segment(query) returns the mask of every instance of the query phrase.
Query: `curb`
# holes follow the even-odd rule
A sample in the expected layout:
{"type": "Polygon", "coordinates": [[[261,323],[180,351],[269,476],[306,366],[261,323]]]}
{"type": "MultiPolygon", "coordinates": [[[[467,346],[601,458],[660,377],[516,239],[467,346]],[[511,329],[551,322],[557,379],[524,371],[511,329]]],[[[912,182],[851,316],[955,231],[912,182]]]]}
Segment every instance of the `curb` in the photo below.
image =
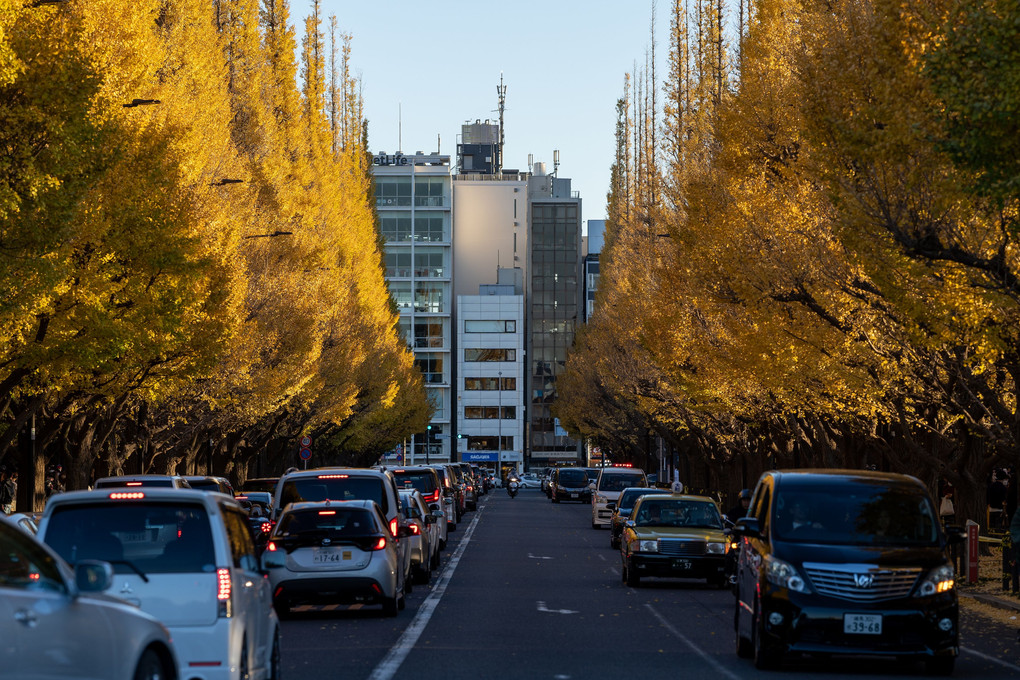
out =
{"type": "Polygon", "coordinates": [[[980,593],[961,593],[958,594],[962,598],[968,598],[1002,610],[1020,613],[1020,601],[1013,601],[991,595],[980,593]]]}

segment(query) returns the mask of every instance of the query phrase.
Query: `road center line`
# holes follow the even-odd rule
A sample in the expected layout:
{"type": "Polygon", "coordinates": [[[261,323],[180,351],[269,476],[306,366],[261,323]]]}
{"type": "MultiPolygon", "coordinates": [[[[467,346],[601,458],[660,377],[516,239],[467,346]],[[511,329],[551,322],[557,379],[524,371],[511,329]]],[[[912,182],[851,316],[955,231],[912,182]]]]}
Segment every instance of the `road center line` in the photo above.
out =
{"type": "Polygon", "coordinates": [[[671,624],[649,604],[644,605],[660,623],[664,628],[698,655],[709,664],[722,676],[735,680],[739,680],[739,676],[730,671],[719,663],[716,659],[706,653],[698,646],[685,636],[671,624]]]}
{"type": "Polygon", "coordinates": [[[432,591],[419,608],[413,620],[385,657],[369,676],[369,680],[392,680],[403,662],[414,647],[431,618],[449,583],[464,551],[478,523],[482,509],[480,505],[449,562],[432,591]]]}
{"type": "Polygon", "coordinates": [[[1015,665],[997,658],[969,648],[964,647],[960,647],[960,651],[976,656],[986,661],[992,662],[1013,670],[1020,670],[1020,666],[1015,665]]]}

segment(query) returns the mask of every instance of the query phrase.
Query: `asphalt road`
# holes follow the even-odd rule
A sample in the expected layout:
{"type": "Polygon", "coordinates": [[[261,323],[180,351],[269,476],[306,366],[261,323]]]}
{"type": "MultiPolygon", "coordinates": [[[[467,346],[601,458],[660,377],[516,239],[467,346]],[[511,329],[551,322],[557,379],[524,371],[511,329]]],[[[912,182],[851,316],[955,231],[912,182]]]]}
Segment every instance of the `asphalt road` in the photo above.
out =
{"type": "MultiPolygon", "coordinates": [[[[736,679],[780,674],[806,678],[898,678],[923,676],[923,666],[878,659],[797,660],[786,664],[780,673],[762,673],[734,654],[732,593],[695,581],[646,579],[636,590],[621,583],[619,554],[610,548],[608,531],[591,529],[589,504],[551,504],[539,490],[523,490],[514,500],[498,489],[481,498],[478,512],[468,513],[450,538],[441,572],[408,596],[408,607],[395,618],[384,618],[377,607],[340,607],[301,612],[282,624],[282,659],[285,680],[429,678],[452,680],[485,678],[562,680],[623,677],[736,679]]],[[[1016,627],[993,622],[965,608],[961,609],[962,650],[953,678],[1020,678],[1020,651],[1016,627]]]]}

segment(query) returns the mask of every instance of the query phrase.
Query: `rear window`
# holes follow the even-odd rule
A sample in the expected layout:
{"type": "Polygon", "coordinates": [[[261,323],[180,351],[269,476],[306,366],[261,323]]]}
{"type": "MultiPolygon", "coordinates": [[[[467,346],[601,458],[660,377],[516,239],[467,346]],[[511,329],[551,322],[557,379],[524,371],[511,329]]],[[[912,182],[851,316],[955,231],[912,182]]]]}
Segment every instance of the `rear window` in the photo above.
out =
{"type": "Polygon", "coordinates": [[[214,547],[209,516],[201,504],[148,502],[111,502],[107,504],[60,505],[55,508],[48,522],[45,541],[72,565],[85,558],[111,562],[116,573],[169,573],[214,572],[216,568],[214,547]]]}
{"type": "Polygon", "coordinates": [[[390,510],[382,479],[374,476],[366,476],[342,474],[325,474],[318,477],[301,477],[285,481],[281,494],[281,508],[290,503],[307,501],[318,502],[329,500],[335,501],[356,500],[374,500],[380,507],[384,514],[389,514],[390,510]]]}
{"type": "Polygon", "coordinates": [[[429,494],[437,490],[438,486],[436,480],[436,475],[431,472],[419,471],[398,470],[393,473],[395,475],[398,487],[408,488],[412,488],[416,489],[424,494],[429,494]]]}
{"type": "Polygon", "coordinates": [[[571,486],[583,486],[589,483],[588,477],[586,472],[582,470],[560,470],[558,474],[558,480],[560,484],[571,486]]]}
{"type": "Polygon", "coordinates": [[[820,486],[799,486],[786,483],[777,491],[773,511],[773,530],[777,538],[793,542],[860,545],[928,546],[938,543],[939,536],[937,516],[931,500],[921,489],[855,482],[820,486]]]}
{"type": "Polygon", "coordinates": [[[285,537],[304,535],[310,533],[317,536],[334,538],[344,536],[361,536],[383,533],[383,528],[378,525],[372,513],[362,508],[345,508],[334,506],[328,508],[308,509],[287,513],[281,519],[274,536],[285,537]]]}
{"type": "Polygon", "coordinates": [[[275,493],[275,489],[278,481],[278,479],[255,479],[246,481],[242,486],[241,490],[246,492],[251,491],[258,491],[267,492],[271,494],[275,493]]]}
{"type": "Polygon", "coordinates": [[[194,489],[205,491],[226,492],[216,480],[188,480],[189,485],[194,489]]]}
{"type": "Polygon", "coordinates": [[[645,482],[643,475],[631,473],[612,473],[602,472],[599,484],[599,489],[605,491],[623,491],[624,489],[636,486],[644,486],[645,482]]]}

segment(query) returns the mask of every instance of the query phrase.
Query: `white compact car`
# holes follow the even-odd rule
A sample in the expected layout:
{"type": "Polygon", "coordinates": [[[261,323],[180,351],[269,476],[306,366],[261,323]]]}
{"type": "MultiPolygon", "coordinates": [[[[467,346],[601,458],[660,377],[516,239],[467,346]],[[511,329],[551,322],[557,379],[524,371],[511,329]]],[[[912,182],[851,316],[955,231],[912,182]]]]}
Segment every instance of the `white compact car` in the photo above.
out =
{"type": "Polygon", "coordinates": [[[237,680],[244,678],[278,679],[280,671],[279,631],[268,581],[260,571],[245,513],[232,497],[185,489],[138,487],[61,493],[49,499],[39,527],[39,537],[72,565],[87,560],[102,560],[112,564],[116,575],[109,593],[139,607],[169,627],[180,662],[182,679],[237,680]]]}
{"type": "Polygon", "coordinates": [[[592,510],[591,523],[593,529],[610,526],[613,511],[606,506],[610,503],[615,503],[624,489],[632,487],[648,487],[645,473],[639,469],[628,467],[613,467],[601,468],[597,481],[592,486],[592,510]]]}
{"type": "Polygon", "coordinates": [[[385,615],[394,616],[406,606],[404,556],[397,544],[410,534],[406,526],[400,526],[395,537],[390,533],[387,519],[373,500],[292,502],[283,510],[262,556],[262,564],[268,572],[277,613],[286,618],[293,606],[301,604],[381,604],[385,615]]]}
{"type": "Polygon", "coordinates": [[[0,523],[0,638],[0,675],[12,678],[108,678],[112,680],[152,680],[181,677],[169,631],[155,619],[122,601],[99,593],[110,585],[114,576],[110,564],[93,561],[80,561],[74,571],[50,549],[4,518],[0,523]]]}

